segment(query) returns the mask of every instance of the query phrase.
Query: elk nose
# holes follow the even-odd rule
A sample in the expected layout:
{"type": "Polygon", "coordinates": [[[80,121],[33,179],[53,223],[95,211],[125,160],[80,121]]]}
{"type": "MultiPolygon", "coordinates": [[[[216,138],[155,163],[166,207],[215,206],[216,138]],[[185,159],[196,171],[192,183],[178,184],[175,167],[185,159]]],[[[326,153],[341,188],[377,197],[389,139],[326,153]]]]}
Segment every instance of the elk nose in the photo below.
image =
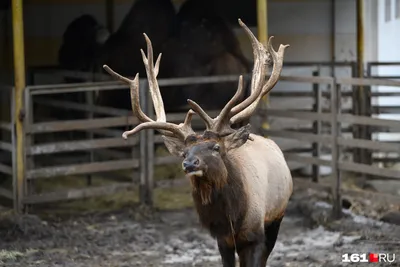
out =
{"type": "Polygon", "coordinates": [[[183,170],[186,172],[191,172],[196,171],[200,164],[200,160],[196,157],[190,157],[192,158],[185,159],[182,164],[183,170]]]}

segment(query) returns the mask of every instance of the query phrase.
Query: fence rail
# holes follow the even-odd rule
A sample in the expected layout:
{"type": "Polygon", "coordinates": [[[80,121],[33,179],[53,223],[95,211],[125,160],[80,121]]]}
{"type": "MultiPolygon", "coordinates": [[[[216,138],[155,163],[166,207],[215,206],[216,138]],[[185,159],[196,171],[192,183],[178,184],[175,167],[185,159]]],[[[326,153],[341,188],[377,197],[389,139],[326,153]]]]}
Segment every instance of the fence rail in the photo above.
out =
{"type": "MultiPolygon", "coordinates": [[[[182,159],[169,155],[154,155],[155,147],[163,143],[161,136],[151,130],[146,130],[128,140],[123,140],[121,136],[122,130],[137,124],[138,120],[131,116],[131,111],[115,108],[100,106],[90,103],[76,103],[72,101],[52,100],[44,96],[62,93],[90,92],[104,90],[128,90],[125,85],[112,81],[27,87],[25,97],[25,109],[34,115],[33,103],[52,108],[75,110],[87,114],[88,118],[58,121],[36,121],[34,117],[28,116],[25,122],[26,145],[25,160],[27,167],[25,185],[27,189],[22,201],[26,205],[101,195],[140,187],[140,200],[145,203],[152,203],[152,192],[155,183],[153,179],[155,166],[178,163],[182,159]],[[122,170],[134,171],[128,181],[116,182],[103,186],[90,186],[86,188],[70,189],[60,192],[45,192],[39,193],[29,189],[34,187],[34,182],[62,176],[79,175],[89,176],[88,181],[92,175],[122,170]],[[56,135],[79,132],[83,139],[71,140],[52,140],[38,141],[41,135],[55,134],[56,135]],[[62,158],[53,165],[46,165],[50,161],[67,154],[80,159],[71,163],[63,162],[62,158]],[[45,165],[39,165],[37,160],[45,156],[45,165]]],[[[354,134],[356,127],[368,127],[372,131],[400,131],[400,120],[374,118],[368,115],[354,112],[355,92],[359,86],[389,86],[400,87],[400,82],[380,79],[323,77],[318,75],[311,77],[282,75],[279,83],[295,83],[309,86],[308,91],[281,91],[271,92],[270,96],[277,99],[304,98],[311,100],[311,107],[301,107],[286,109],[274,107],[259,109],[257,115],[288,120],[305,121],[295,127],[289,126],[258,130],[274,139],[288,139],[300,142],[302,146],[292,145],[276,142],[281,146],[287,160],[307,166],[312,166],[313,181],[318,183],[321,166],[329,166],[332,172],[332,189],[335,211],[339,213],[341,202],[341,175],[343,171],[360,173],[393,179],[400,179],[399,171],[379,167],[374,164],[366,164],[362,162],[343,160],[343,156],[360,149],[382,152],[400,152],[400,143],[369,140],[354,134]],[[352,102],[345,107],[343,103],[343,98],[350,98],[352,102]],[[330,155],[331,159],[322,158],[322,150],[330,155]],[[344,86],[350,86],[350,91],[344,91],[344,86]]],[[[195,77],[168,79],[159,79],[159,85],[163,86],[229,82],[237,81],[238,76],[195,77]]],[[[146,80],[140,80],[141,100],[143,110],[152,117],[154,113],[147,89],[146,80]]],[[[167,114],[167,120],[173,122],[181,122],[186,113],[167,114]]],[[[371,92],[370,97],[393,96],[400,96],[400,92],[371,92]]],[[[12,167],[0,163],[0,172],[11,175],[13,171],[12,167]]],[[[13,145],[0,140],[0,150],[13,151],[13,145]]],[[[0,188],[0,195],[13,197],[12,191],[0,188]]],[[[12,131],[11,124],[0,123],[0,129],[12,131]]],[[[194,117],[193,126],[203,129],[199,118],[194,117]]],[[[372,106],[372,109],[389,109],[387,107],[372,106]]],[[[210,116],[216,116],[219,111],[210,111],[210,116]]],[[[249,75],[245,75],[244,79],[250,79],[249,75]]]]}
{"type": "Polygon", "coordinates": [[[13,97],[13,92],[12,87],[6,86],[0,86],[0,152],[0,196],[9,199],[14,199],[13,190],[12,188],[2,184],[2,180],[7,179],[12,179],[13,175],[13,168],[14,162],[13,157],[14,153],[13,144],[13,137],[14,133],[12,125],[13,117],[13,105],[9,106],[2,101],[12,101],[13,97]]]}

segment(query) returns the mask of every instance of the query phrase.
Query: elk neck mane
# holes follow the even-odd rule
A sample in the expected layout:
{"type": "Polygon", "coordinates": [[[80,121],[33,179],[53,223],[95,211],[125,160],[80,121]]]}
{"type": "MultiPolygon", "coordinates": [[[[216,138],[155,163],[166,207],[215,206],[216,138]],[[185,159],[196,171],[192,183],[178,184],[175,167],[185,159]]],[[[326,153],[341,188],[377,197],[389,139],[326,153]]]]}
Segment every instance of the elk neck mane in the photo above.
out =
{"type": "Polygon", "coordinates": [[[235,159],[228,154],[221,156],[227,172],[225,177],[190,177],[192,185],[192,194],[194,202],[201,224],[210,231],[212,236],[229,236],[233,226],[233,231],[239,231],[246,215],[248,196],[246,189],[241,176],[240,165],[235,159]]]}

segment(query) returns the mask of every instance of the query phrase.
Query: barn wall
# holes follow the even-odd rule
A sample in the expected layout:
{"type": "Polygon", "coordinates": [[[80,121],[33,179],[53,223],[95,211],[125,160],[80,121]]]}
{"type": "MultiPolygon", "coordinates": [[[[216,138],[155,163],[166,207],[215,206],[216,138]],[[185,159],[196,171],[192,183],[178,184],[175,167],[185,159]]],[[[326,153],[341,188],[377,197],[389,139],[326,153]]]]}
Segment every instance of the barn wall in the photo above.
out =
{"type": "MultiPolygon", "coordinates": [[[[105,26],[106,22],[105,0],[60,0],[56,1],[50,0],[26,0],[24,3],[25,44],[26,54],[26,62],[28,66],[34,66],[53,65],[57,63],[57,58],[58,50],[62,40],[62,36],[69,23],[75,18],[84,14],[91,14],[101,23],[105,26]]],[[[11,70],[12,66],[11,56],[12,50],[11,45],[11,41],[3,36],[11,37],[11,10],[0,12],[0,70],[11,70]],[[6,17],[10,20],[5,24],[6,17]]],[[[114,0],[115,4],[115,17],[114,26],[118,27],[134,1],[130,0],[114,0]]],[[[178,7],[182,0],[172,0],[178,7]]]]}
{"type": "MultiPolygon", "coordinates": [[[[270,1],[268,6],[269,10],[268,14],[269,18],[269,34],[275,36],[274,43],[276,47],[281,43],[286,44],[290,44],[285,57],[286,61],[296,62],[319,61],[330,61],[331,55],[331,43],[330,39],[331,25],[331,0],[305,0],[303,1],[270,1]]],[[[352,61],[356,59],[356,0],[336,0],[335,6],[336,10],[335,19],[336,19],[335,42],[335,57],[337,61],[352,61]]],[[[244,35],[242,39],[243,46],[247,46],[247,57],[253,57],[249,48],[247,39],[244,35]]]]}
{"type": "MultiPolygon", "coordinates": [[[[275,36],[274,44],[288,43],[292,46],[287,50],[286,61],[330,61],[330,0],[269,0],[269,34],[275,36]]],[[[60,0],[56,1],[46,0],[26,0],[24,9],[26,52],[26,61],[28,66],[52,65],[57,63],[57,55],[63,33],[70,22],[75,18],[86,13],[93,14],[101,23],[106,24],[104,0],[60,0]]],[[[356,37],[355,0],[336,0],[336,48],[335,52],[336,60],[341,61],[346,60],[350,61],[356,59],[356,37]]],[[[8,38],[1,38],[0,47],[0,68],[11,70],[11,56],[10,43],[6,44],[7,40],[11,38],[11,25],[4,25],[5,20],[0,13],[0,30],[8,26],[8,38]]],[[[115,0],[115,27],[118,27],[132,4],[132,0],[115,0]]],[[[249,57],[252,56],[247,38],[243,38],[243,31],[238,29],[238,35],[249,57]]],[[[184,0],[176,0],[176,5],[179,6],[184,0]]]]}
{"type": "MultiPolygon", "coordinates": [[[[330,57],[330,42],[329,37],[330,27],[330,0],[276,1],[269,0],[269,32],[276,36],[276,43],[290,43],[291,47],[287,54],[287,61],[328,61],[330,57]]],[[[27,61],[28,65],[43,65],[56,63],[56,57],[62,35],[69,23],[76,17],[86,13],[94,15],[101,23],[105,24],[106,20],[103,0],[86,0],[78,1],[62,0],[56,1],[42,0],[25,1],[25,7],[24,11],[27,61]]],[[[336,54],[337,60],[353,60],[355,56],[355,0],[337,0],[336,7],[336,54]]],[[[115,15],[115,24],[117,28],[132,4],[132,0],[116,0],[115,15]]],[[[176,5],[183,1],[179,0],[176,5]]]]}
{"type": "MultiPolygon", "coordinates": [[[[329,61],[331,56],[330,30],[331,26],[330,0],[269,0],[268,4],[269,28],[269,34],[275,36],[274,44],[276,48],[281,43],[291,45],[286,54],[285,60],[298,62],[311,61],[329,61]]],[[[28,66],[56,65],[57,61],[57,56],[63,33],[70,22],[75,18],[86,13],[92,14],[102,24],[106,24],[105,0],[25,0],[24,5],[26,62],[28,66]]],[[[336,11],[335,56],[338,61],[351,61],[356,59],[356,10],[355,0],[336,0],[336,11]]],[[[10,83],[12,78],[11,19],[11,11],[0,13],[0,81],[10,83]]],[[[114,26],[117,28],[133,3],[133,0],[115,0],[115,7],[114,26]]],[[[248,57],[252,58],[251,48],[248,40],[241,28],[237,28],[236,32],[248,57]]],[[[283,72],[284,74],[305,75],[311,75],[311,68],[286,68],[283,72]]],[[[310,85],[289,85],[285,83],[278,83],[276,90],[309,89],[310,85]]],[[[337,75],[349,75],[349,70],[337,70],[337,75]]],[[[174,0],[177,8],[184,0],[174,0]]],[[[325,74],[329,75],[329,69],[325,69],[325,74]]],[[[229,12],[229,3],[226,8],[229,12]]]]}

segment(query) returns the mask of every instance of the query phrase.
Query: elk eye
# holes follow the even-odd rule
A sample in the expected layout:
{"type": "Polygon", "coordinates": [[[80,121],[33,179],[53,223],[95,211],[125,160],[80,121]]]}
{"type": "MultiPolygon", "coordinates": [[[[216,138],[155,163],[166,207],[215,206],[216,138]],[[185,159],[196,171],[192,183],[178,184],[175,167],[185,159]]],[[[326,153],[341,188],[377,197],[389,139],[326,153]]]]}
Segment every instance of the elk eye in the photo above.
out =
{"type": "Polygon", "coordinates": [[[220,147],[217,143],[213,148],[213,150],[218,151],[220,150],[220,147]]]}
{"type": "Polygon", "coordinates": [[[186,158],[187,154],[186,152],[181,152],[181,157],[186,158]]]}

